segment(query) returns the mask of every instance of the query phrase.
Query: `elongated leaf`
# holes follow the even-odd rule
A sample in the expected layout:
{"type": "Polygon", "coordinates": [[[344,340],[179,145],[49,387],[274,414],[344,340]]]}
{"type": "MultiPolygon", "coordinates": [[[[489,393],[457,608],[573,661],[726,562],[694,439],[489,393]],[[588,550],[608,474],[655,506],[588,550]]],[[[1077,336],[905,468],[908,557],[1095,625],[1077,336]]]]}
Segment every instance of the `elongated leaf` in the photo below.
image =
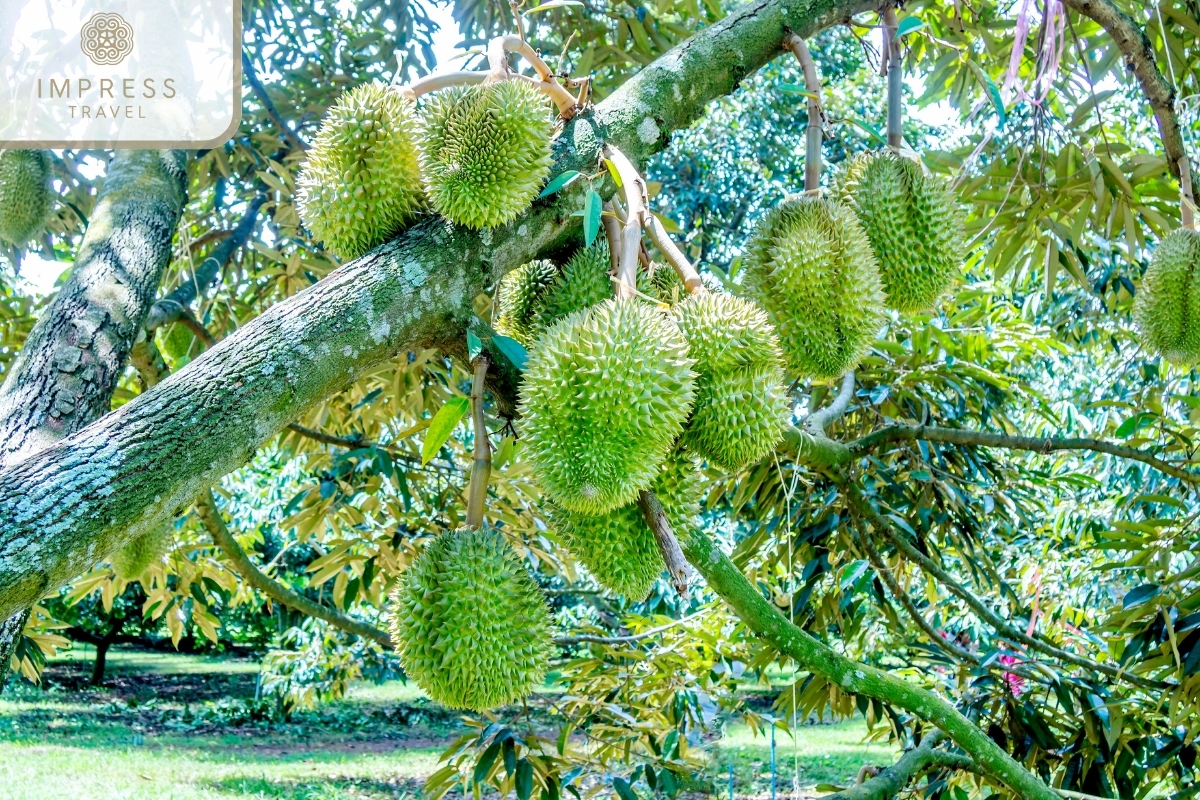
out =
{"type": "Polygon", "coordinates": [[[510,362],[517,370],[523,372],[525,368],[528,357],[526,349],[517,341],[507,336],[498,335],[493,337],[492,341],[495,346],[510,362]]]}
{"type": "Polygon", "coordinates": [[[543,198],[553,194],[563,189],[580,177],[581,173],[575,170],[568,170],[555,177],[542,191],[539,195],[539,198],[543,198]]]}
{"type": "Polygon", "coordinates": [[[583,218],[585,246],[591,246],[600,230],[602,209],[602,201],[599,195],[590,188],[585,197],[583,218]]]}
{"type": "Polygon", "coordinates": [[[975,62],[967,62],[985,88],[985,89],[997,113],[999,127],[1003,128],[1007,120],[1007,116],[1003,100],[997,87],[993,80],[975,62]]]}
{"type": "Polygon", "coordinates": [[[422,446],[422,465],[427,464],[447,441],[455,428],[468,411],[470,406],[470,400],[465,397],[456,397],[447,401],[432,419],[422,446]]]}
{"type": "Polygon", "coordinates": [[[576,6],[583,6],[584,4],[578,0],[550,0],[550,2],[543,3],[527,11],[523,12],[522,16],[565,7],[576,6]]]}
{"type": "Polygon", "coordinates": [[[1125,596],[1122,605],[1123,609],[1129,609],[1144,604],[1158,595],[1161,590],[1159,586],[1154,584],[1143,584],[1127,592],[1125,596]]]}
{"type": "Polygon", "coordinates": [[[529,800],[532,793],[533,785],[533,767],[527,759],[523,758],[517,762],[515,773],[515,788],[518,800],[529,800]]]}
{"type": "Polygon", "coordinates": [[[895,36],[897,40],[925,26],[925,23],[917,17],[913,16],[908,16],[901,20],[898,25],[895,36]]]}
{"type": "Polygon", "coordinates": [[[473,333],[468,331],[467,335],[468,351],[468,360],[473,362],[475,358],[479,355],[482,349],[482,343],[478,337],[473,333]]]}
{"type": "Polygon", "coordinates": [[[638,796],[632,789],[627,781],[619,777],[613,777],[613,786],[616,792],[622,800],[639,800],[638,796]]]}

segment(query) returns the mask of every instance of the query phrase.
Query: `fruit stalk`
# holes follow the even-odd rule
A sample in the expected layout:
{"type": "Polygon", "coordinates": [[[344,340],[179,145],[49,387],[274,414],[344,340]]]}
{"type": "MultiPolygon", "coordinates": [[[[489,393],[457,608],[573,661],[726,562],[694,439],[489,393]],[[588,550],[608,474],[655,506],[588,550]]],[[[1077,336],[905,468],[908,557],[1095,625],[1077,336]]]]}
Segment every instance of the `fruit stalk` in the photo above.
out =
{"type": "Polygon", "coordinates": [[[1178,164],[1180,176],[1181,216],[1181,227],[1188,229],[1196,230],[1196,221],[1195,216],[1197,208],[1193,188],[1189,158],[1185,155],[1179,159],[1178,164]]]}
{"type": "Polygon", "coordinates": [[[901,51],[899,39],[895,35],[898,28],[898,20],[894,7],[889,6],[882,11],[882,30],[884,49],[886,56],[887,94],[887,145],[897,153],[904,145],[901,127],[902,93],[901,51]]]}
{"type": "Polygon", "coordinates": [[[686,598],[688,593],[689,579],[689,567],[661,503],[652,491],[644,490],[638,496],[638,503],[647,524],[653,533],[668,570],[672,584],[680,597],[686,598]]]}
{"type": "Polygon", "coordinates": [[[478,529],[482,524],[491,469],[491,450],[484,409],[484,389],[486,376],[490,361],[486,354],[480,354],[476,359],[471,395],[474,448],[473,461],[469,485],[466,524],[470,529],[478,529]]]}
{"type": "Polygon", "coordinates": [[[651,239],[678,274],[689,294],[698,294],[706,291],[702,281],[695,268],[669,236],[662,224],[653,213],[646,213],[646,227],[651,239]]]}
{"type": "Polygon", "coordinates": [[[806,136],[805,193],[814,195],[819,192],[820,176],[822,165],[822,112],[820,104],[821,85],[814,60],[804,40],[790,31],[784,39],[784,47],[794,54],[801,66],[808,95],[807,100],[808,122],[806,136]]]}
{"type": "Polygon", "coordinates": [[[484,83],[489,77],[489,72],[459,71],[428,76],[411,84],[398,87],[397,91],[408,99],[413,100],[422,95],[451,87],[477,85],[484,83]]]}
{"type": "Polygon", "coordinates": [[[601,155],[614,166],[621,181],[620,190],[627,206],[625,221],[621,231],[618,263],[616,296],[620,298],[633,297],[636,293],[636,273],[642,236],[642,221],[645,216],[645,184],[638,171],[621,151],[610,145],[605,145],[601,155]]]}

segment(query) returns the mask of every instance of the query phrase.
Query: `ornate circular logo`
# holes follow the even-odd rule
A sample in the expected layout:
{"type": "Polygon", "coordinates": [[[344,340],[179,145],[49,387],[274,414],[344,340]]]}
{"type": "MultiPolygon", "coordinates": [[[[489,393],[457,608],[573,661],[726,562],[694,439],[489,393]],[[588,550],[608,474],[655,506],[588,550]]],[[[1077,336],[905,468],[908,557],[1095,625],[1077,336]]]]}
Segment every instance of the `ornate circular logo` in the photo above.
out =
{"type": "Polygon", "coordinates": [[[119,65],[133,50],[134,30],[118,13],[96,13],[84,25],[81,31],[81,49],[94,64],[102,66],[119,65]]]}

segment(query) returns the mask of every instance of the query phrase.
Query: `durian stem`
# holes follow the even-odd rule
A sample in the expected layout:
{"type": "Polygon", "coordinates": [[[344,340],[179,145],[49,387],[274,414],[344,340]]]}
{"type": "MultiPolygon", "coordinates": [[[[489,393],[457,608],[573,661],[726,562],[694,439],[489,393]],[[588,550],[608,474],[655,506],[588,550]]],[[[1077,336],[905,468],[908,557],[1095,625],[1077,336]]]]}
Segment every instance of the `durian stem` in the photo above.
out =
{"type": "Polygon", "coordinates": [[[408,85],[397,87],[398,92],[412,101],[422,95],[451,87],[477,85],[484,83],[490,76],[489,72],[479,71],[459,71],[432,75],[408,85]]]}
{"type": "Polygon", "coordinates": [[[613,164],[621,180],[620,190],[627,205],[626,219],[621,232],[617,279],[616,296],[620,298],[633,297],[635,293],[638,258],[642,237],[642,221],[645,217],[645,184],[637,169],[619,149],[607,144],[602,151],[602,156],[613,164]]]}
{"type": "Polygon", "coordinates": [[[491,80],[514,79],[525,80],[548,96],[556,104],[561,119],[571,119],[578,110],[579,102],[565,87],[558,83],[549,67],[522,37],[511,35],[494,37],[489,43],[488,56],[491,80]],[[538,77],[536,78],[509,71],[508,56],[511,52],[521,56],[532,65],[538,77]]]}
{"type": "Polygon", "coordinates": [[[491,450],[484,409],[484,389],[489,360],[487,354],[480,354],[476,359],[471,395],[472,415],[474,438],[474,454],[469,486],[466,525],[472,529],[478,529],[482,524],[491,469],[491,450]]]}
{"type": "Polygon", "coordinates": [[[621,228],[622,224],[616,209],[616,198],[605,203],[603,215],[601,219],[609,246],[611,271],[613,275],[617,274],[619,267],[621,228]]]}
{"type": "Polygon", "coordinates": [[[696,269],[669,236],[659,219],[652,213],[646,213],[647,231],[650,237],[679,276],[689,294],[703,294],[706,289],[696,269]]]}
{"type": "Polygon", "coordinates": [[[804,427],[806,431],[815,436],[825,436],[828,425],[845,414],[854,396],[855,384],[855,374],[852,369],[844,375],[839,393],[832,403],[825,408],[810,414],[804,421],[804,427]]]}
{"type": "Polygon", "coordinates": [[[789,33],[784,40],[784,46],[794,54],[802,68],[806,88],[810,95],[807,99],[808,124],[806,134],[805,191],[810,194],[819,193],[822,164],[822,112],[820,103],[821,85],[814,60],[804,40],[793,33],[789,33]]]}
{"type": "Polygon", "coordinates": [[[575,97],[571,95],[569,91],[552,78],[544,81],[533,77],[516,73],[510,73],[507,79],[523,80],[548,96],[555,104],[559,112],[559,117],[564,120],[571,120],[578,111],[578,104],[575,97]]]}
{"type": "Polygon", "coordinates": [[[1196,229],[1196,221],[1195,217],[1197,209],[1193,187],[1189,158],[1185,155],[1179,159],[1181,207],[1181,226],[1186,229],[1196,229]]]}
{"type": "Polygon", "coordinates": [[[651,491],[645,490],[639,494],[638,503],[647,524],[653,533],[668,570],[673,585],[680,597],[686,598],[688,594],[689,576],[689,567],[661,503],[651,491]]]}
{"type": "Polygon", "coordinates": [[[889,6],[882,11],[884,52],[886,57],[887,93],[887,142],[889,147],[898,152],[905,145],[901,126],[902,94],[901,48],[899,39],[895,35],[898,28],[898,20],[894,7],[889,6]]]}

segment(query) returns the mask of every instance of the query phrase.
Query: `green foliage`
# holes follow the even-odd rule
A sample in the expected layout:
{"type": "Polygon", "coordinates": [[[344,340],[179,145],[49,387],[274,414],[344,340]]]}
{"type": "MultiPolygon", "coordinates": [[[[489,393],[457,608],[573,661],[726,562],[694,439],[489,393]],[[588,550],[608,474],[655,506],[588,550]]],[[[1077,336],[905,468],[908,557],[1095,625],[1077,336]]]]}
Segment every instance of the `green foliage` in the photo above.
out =
{"type": "Polygon", "coordinates": [[[516,79],[478,86],[452,88],[432,95],[423,109],[420,148],[421,166],[433,208],[448,219],[472,228],[491,228],[512,220],[532,202],[547,177],[551,166],[550,139],[552,120],[548,98],[529,85],[516,79]]]}
{"type": "Polygon", "coordinates": [[[500,533],[486,527],[476,531],[465,529],[440,534],[404,573],[392,599],[396,609],[393,621],[393,632],[404,669],[432,699],[449,707],[488,710],[521,699],[543,682],[548,663],[551,619],[543,596],[524,565],[500,533]]]}
{"type": "Polygon", "coordinates": [[[22,245],[39,235],[49,218],[53,206],[52,175],[49,154],[40,150],[0,150],[0,238],[14,245],[22,245]]]}
{"type": "Polygon", "coordinates": [[[1142,281],[1141,290],[1136,297],[1133,314],[1146,347],[1172,363],[1186,366],[1200,361],[1200,282],[1200,231],[1180,229],[1165,236],[1159,243],[1142,281]]]}
{"type": "Polygon", "coordinates": [[[835,200],[800,198],[785,200],[764,216],[750,241],[744,270],[746,292],[767,312],[780,337],[791,370],[802,377],[835,379],[856,366],[869,351],[884,321],[884,293],[875,255],[852,209],[835,200]]]}
{"type": "Polygon", "coordinates": [[[416,120],[412,103],[387,86],[373,82],[351,89],[331,108],[298,179],[300,213],[311,233],[342,259],[349,260],[366,253],[398,232],[424,204],[415,147],[416,120]]]}
{"type": "Polygon", "coordinates": [[[172,525],[165,525],[144,534],[121,548],[110,557],[110,562],[116,575],[126,581],[138,580],[152,564],[157,563],[172,547],[174,530],[172,525]]]}
{"type": "Polygon", "coordinates": [[[854,157],[844,171],[839,190],[841,197],[854,210],[876,254],[888,306],[903,312],[922,311],[932,306],[959,276],[963,256],[960,232],[960,212],[946,182],[925,172],[919,164],[884,151],[878,151],[854,157]]]}
{"type": "Polygon", "coordinates": [[[555,503],[573,512],[599,514],[629,503],[652,482],[686,421],[694,397],[694,375],[683,336],[669,318],[640,299],[609,300],[591,309],[575,313],[554,324],[542,335],[526,369],[520,403],[524,452],[540,485],[555,503]]]}

